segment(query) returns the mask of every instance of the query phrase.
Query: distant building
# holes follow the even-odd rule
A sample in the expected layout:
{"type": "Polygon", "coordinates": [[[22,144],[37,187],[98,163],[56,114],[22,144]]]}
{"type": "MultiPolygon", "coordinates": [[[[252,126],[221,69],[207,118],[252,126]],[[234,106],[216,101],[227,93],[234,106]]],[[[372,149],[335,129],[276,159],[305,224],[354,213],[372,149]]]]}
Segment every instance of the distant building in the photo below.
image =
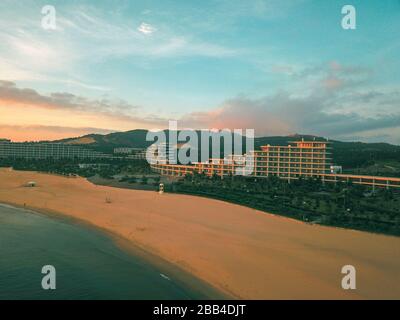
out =
{"type": "Polygon", "coordinates": [[[25,142],[21,143],[17,142],[12,142],[9,140],[4,139],[0,141],[0,158],[29,159],[46,159],[50,158],[55,159],[101,159],[112,158],[111,155],[84,148],[80,146],[71,145],[59,143],[41,143],[25,142]]]}
{"type": "Polygon", "coordinates": [[[98,168],[101,167],[109,167],[110,165],[106,163],[79,163],[78,166],[81,169],[98,168]]]}
{"type": "Polygon", "coordinates": [[[125,155],[130,159],[145,159],[146,157],[146,149],[142,148],[121,147],[120,147],[114,149],[114,154],[125,155]]]}

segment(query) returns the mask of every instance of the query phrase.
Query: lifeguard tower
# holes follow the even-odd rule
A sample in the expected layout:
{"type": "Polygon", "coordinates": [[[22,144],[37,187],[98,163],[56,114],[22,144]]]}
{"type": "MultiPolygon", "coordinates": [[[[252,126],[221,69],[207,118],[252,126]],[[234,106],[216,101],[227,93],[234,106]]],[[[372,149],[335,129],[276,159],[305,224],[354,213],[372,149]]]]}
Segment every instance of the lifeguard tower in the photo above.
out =
{"type": "Polygon", "coordinates": [[[164,192],[164,185],[165,184],[161,183],[159,185],[159,194],[163,194],[164,192]]]}

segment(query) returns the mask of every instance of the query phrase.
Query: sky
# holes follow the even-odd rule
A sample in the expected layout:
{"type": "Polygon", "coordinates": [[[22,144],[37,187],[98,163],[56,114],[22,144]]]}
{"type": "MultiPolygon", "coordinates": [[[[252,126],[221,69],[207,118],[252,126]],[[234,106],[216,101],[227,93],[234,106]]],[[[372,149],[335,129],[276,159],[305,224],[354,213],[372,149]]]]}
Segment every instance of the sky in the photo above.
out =
{"type": "Polygon", "coordinates": [[[178,128],[211,129],[255,129],[256,136],[284,135],[297,133],[310,134],[348,141],[385,142],[400,144],[400,0],[367,1],[275,0],[183,0],[59,1],[1,0],[0,5],[0,137],[19,141],[51,139],[138,129],[167,128],[169,120],[178,120],[178,128]],[[350,3],[356,10],[356,29],[342,29],[342,7],[350,3]],[[52,5],[56,13],[56,29],[47,29],[42,27],[42,7],[52,5]]]}

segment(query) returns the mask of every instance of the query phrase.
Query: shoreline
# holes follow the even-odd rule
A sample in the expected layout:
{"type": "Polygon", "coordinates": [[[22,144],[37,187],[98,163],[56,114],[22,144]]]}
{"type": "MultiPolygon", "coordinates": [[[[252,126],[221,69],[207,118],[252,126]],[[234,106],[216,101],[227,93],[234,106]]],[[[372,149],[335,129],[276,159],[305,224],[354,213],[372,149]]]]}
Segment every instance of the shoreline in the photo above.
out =
{"type": "Polygon", "coordinates": [[[160,272],[160,276],[164,275],[168,275],[169,280],[173,281],[179,285],[196,293],[208,300],[223,300],[238,299],[239,297],[232,296],[225,292],[223,292],[211,284],[199,279],[185,270],[174,264],[164,259],[163,257],[156,255],[135,243],[112,231],[95,225],[94,224],[76,217],[72,217],[64,213],[46,210],[42,208],[38,208],[16,204],[4,201],[0,201],[0,206],[10,207],[16,209],[21,209],[26,211],[30,214],[38,214],[43,215],[51,219],[56,219],[65,223],[78,225],[88,230],[99,232],[109,238],[118,248],[126,253],[142,260],[153,267],[160,272]]]}
{"type": "Polygon", "coordinates": [[[0,170],[0,201],[18,207],[27,209],[73,221],[101,230],[111,236],[122,249],[131,250],[133,254],[143,253],[158,270],[164,270],[178,282],[189,285],[193,279],[194,287],[205,285],[205,291],[217,294],[218,298],[232,299],[395,299],[400,297],[400,287],[395,280],[400,278],[400,239],[397,237],[318,225],[314,225],[219,200],[188,195],[167,194],[161,195],[155,192],[122,189],[95,185],[82,178],[68,178],[33,172],[0,170]],[[360,268],[360,289],[355,291],[343,291],[340,285],[341,267],[347,264],[354,264],[360,268]],[[37,186],[33,188],[22,187],[26,181],[37,181],[37,186]]]}

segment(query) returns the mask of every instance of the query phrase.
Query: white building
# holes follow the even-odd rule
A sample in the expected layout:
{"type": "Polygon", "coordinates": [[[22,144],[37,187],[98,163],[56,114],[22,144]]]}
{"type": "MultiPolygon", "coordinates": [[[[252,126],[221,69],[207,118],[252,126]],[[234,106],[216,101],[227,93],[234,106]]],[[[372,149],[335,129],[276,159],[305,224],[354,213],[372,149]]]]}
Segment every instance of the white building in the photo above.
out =
{"type": "Polygon", "coordinates": [[[72,159],[76,158],[85,159],[101,159],[112,158],[112,155],[107,154],[88,149],[82,147],[59,143],[45,143],[37,142],[39,143],[28,142],[20,143],[12,142],[9,140],[0,140],[0,158],[33,159],[45,159],[49,158],[56,159],[72,159]]]}

